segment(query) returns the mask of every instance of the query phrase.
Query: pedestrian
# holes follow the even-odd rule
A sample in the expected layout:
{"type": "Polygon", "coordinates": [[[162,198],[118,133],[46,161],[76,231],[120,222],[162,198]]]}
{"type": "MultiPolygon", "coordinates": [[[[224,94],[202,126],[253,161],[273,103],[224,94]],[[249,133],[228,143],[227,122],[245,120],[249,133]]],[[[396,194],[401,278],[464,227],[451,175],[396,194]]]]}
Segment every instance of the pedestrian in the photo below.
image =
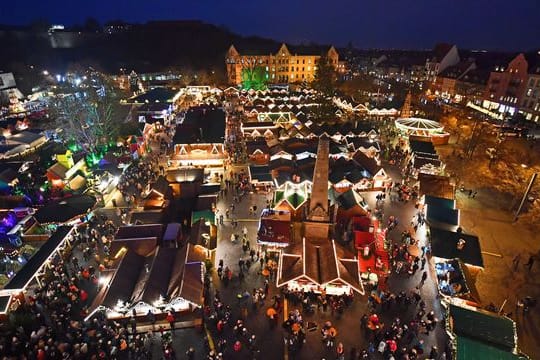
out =
{"type": "Polygon", "coordinates": [[[170,326],[171,331],[174,331],[175,329],[175,317],[173,312],[171,311],[169,311],[167,315],[166,319],[170,326]]]}
{"type": "Polygon", "coordinates": [[[420,283],[420,287],[423,286],[427,278],[427,273],[425,270],[422,274],[421,282],[420,283]]]}
{"type": "Polygon", "coordinates": [[[189,360],[193,360],[195,357],[195,351],[193,347],[190,347],[186,352],[187,359],[189,360]]]}
{"type": "Polygon", "coordinates": [[[528,259],[527,263],[524,264],[525,267],[527,267],[529,273],[531,270],[535,260],[533,255],[530,255],[529,259],[528,259]]]}
{"type": "Polygon", "coordinates": [[[153,329],[154,329],[156,321],[156,318],[151,309],[149,309],[147,315],[147,319],[151,324],[153,329]]]}
{"type": "Polygon", "coordinates": [[[518,269],[519,264],[521,259],[521,254],[519,253],[513,258],[512,262],[513,266],[513,271],[517,271],[518,269]]]}

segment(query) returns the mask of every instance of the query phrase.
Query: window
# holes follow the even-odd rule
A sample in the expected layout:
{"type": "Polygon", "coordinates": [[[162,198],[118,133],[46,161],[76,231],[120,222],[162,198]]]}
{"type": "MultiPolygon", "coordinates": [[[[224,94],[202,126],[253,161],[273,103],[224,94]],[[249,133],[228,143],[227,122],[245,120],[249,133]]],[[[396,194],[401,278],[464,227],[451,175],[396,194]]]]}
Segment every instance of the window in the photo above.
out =
{"type": "Polygon", "coordinates": [[[304,67],[302,67],[302,71],[304,71],[304,67]]]}
{"type": "Polygon", "coordinates": [[[308,64],[311,64],[311,59],[308,59],[308,64]]]}
{"type": "Polygon", "coordinates": [[[311,71],[311,66],[308,66],[307,69],[309,71],[311,71]]]}
{"type": "Polygon", "coordinates": [[[297,60],[296,63],[299,64],[299,60],[297,60]]]}
{"type": "Polygon", "coordinates": [[[303,59],[302,62],[302,64],[305,64],[305,59],[303,59]]]}

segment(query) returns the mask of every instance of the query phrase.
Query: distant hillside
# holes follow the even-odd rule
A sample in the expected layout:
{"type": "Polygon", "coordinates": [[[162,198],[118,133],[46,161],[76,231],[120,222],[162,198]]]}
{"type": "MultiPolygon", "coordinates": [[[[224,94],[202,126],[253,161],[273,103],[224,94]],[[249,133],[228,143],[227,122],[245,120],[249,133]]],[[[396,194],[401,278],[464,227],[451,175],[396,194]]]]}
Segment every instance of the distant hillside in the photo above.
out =
{"type": "Polygon", "coordinates": [[[133,69],[139,72],[159,71],[171,68],[190,67],[194,69],[213,68],[220,70],[224,69],[224,56],[229,46],[233,43],[243,48],[261,48],[276,47],[280,44],[273,40],[256,37],[244,37],[217,26],[197,21],[157,21],[144,24],[131,25],[128,30],[114,32],[110,34],[103,32],[56,31],[50,34],[45,31],[37,31],[32,28],[0,26],[0,41],[3,49],[0,58],[0,70],[12,70],[22,63],[53,71],[63,71],[71,64],[78,63],[94,66],[109,73],[118,73],[120,68],[133,69]]]}

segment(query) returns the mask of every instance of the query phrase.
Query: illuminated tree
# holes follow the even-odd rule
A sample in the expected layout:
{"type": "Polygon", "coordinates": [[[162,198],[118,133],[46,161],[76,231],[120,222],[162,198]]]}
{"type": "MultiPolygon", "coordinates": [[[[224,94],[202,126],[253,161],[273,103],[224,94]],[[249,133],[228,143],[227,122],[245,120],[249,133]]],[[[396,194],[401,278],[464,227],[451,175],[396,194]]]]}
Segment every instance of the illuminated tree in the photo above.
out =
{"type": "Polygon", "coordinates": [[[86,82],[86,86],[77,87],[72,85],[66,85],[62,87],[62,93],[56,95],[50,106],[50,110],[57,128],[61,130],[61,136],[66,143],[70,143],[90,153],[97,153],[103,147],[116,140],[118,135],[120,114],[119,95],[110,82],[100,76],[94,76],[86,82]]]}
{"type": "Polygon", "coordinates": [[[313,82],[312,83],[312,87],[316,90],[320,92],[325,95],[330,96],[334,95],[335,88],[336,82],[336,73],[334,68],[328,61],[327,57],[322,56],[318,62],[313,82]]]}
{"type": "Polygon", "coordinates": [[[255,66],[251,67],[243,67],[242,72],[242,85],[244,89],[262,90],[266,89],[267,85],[268,74],[262,66],[255,66]]]}

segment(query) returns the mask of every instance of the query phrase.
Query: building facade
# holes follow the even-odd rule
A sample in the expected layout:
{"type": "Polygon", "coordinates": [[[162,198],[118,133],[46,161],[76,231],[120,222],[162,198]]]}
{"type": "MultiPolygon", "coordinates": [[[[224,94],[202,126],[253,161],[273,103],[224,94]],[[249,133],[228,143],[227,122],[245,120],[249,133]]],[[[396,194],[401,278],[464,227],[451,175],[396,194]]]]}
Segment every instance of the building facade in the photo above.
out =
{"type": "MultiPolygon", "coordinates": [[[[282,44],[277,52],[273,54],[255,54],[251,55],[239,53],[233,44],[229,49],[226,56],[226,65],[228,82],[232,85],[238,85],[242,83],[242,77],[244,72],[252,71],[256,68],[262,68],[267,82],[272,83],[282,83],[311,82],[314,78],[317,66],[322,55],[314,53],[307,54],[290,51],[286,44],[282,44]]],[[[339,61],[339,55],[333,46],[325,53],[331,65],[338,69],[339,61]]]]}
{"type": "Polygon", "coordinates": [[[540,67],[537,72],[529,75],[526,87],[521,104],[520,111],[524,116],[526,120],[537,122],[540,122],[540,67]]]}
{"type": "Polygon", "coordinates": [[[528,63],[523,53],[519,54],[509,63],[507,67],[503,66],[496,66],[495,71],[491,71],[484,94],[484,100],[482,106],[488,110],[512,116],[516,113],[516,110],[522,102],[528,78],[528,63]]]}
{"type": "Polygon", "coordinates": [[[432,56],[426,60],[425,69],[425,79],[428,81],[435,81],[437,75],[438,75],[448,68],[457,65],[460,61],[460,59],[457,47],[455,45],[447,44],[437,44],[432,52],[432,56]]]}

